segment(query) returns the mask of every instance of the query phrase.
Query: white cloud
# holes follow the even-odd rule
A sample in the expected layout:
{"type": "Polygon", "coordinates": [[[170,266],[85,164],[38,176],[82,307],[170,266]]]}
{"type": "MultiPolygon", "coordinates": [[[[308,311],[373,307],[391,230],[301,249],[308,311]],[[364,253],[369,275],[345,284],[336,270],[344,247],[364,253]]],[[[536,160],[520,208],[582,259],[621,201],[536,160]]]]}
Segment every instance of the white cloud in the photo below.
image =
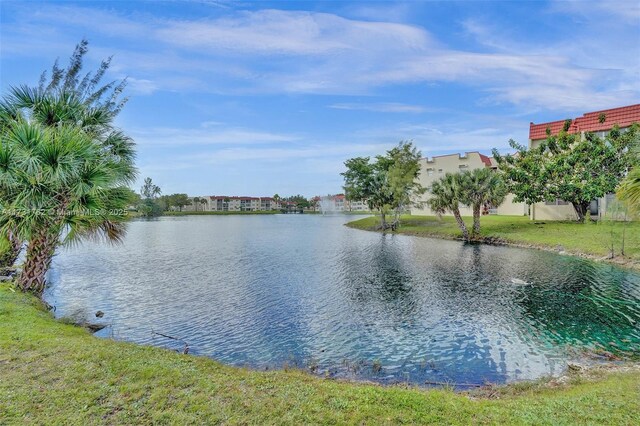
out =
{"type": "Polygon", "coordinates": [[[600,0],[587,2],[580,0],[553,0],[551,10],[568,14],[574,17],[578,16],[590,20],[601,20],[608,17],[612,17],[619,22],[621,21],[635,25],[640,25],[640,3],[636,0],[600,0]]]}
{"type": "Polygon", "coordinates": [[[137,144],[141,145],[162,146],[177,146],[218,145],[248,145],[274,143],[290,143],[301,139],[296,135],[259,131],[241,128],[213,128],[212,122],[205,122],[201,128],[175,128],[169,127],[163,128],[131,129],[130,134],[137,144]]]}
{"type": "Polygon", "coordinates": [[[349,20],[333,14],[297,11],[261,10],[253,12],[240,12],[232,17],[203,21],[188,21],[170,22],[163,28],[156,31],[157,37],[170,44],[219,52],[235,52],[269,55],[322,55],[349,54],[369,50],[380,51],[387,50],[392,47],[396,50],[400,49],[419,50],[430,44],[430,38],[427,32],[419,28],[403,24],[349,20]]]}
{"type": "Polygon", "coordinates": [[[268,162],[287,162],[291,160],[313,160],[317,161],[330,159],[335,164],[341,164],[348,158],[358,156],[375,155],[393,147],[395,143],[353,144],[347,143],[331,145],[325,143],[299,147],[281,148],[244,147],[232,148],[226,148],[187,155],[179,159],[211,164],[231,164],[242,161],[257,160],[268,162]]]}
{"type": "MultiPolygon", "coordinates": [[[[41,26],[44,34],[65,34],[64,27],[91,28],[113,37],[131,41],[130,45],[116,53],[113,70],[130,76],[142,82],[141,91],[166,90],[245,94],[268,93],[367,95],[381,87],[420,83],[455,82],[486,92],[486,103],[505,103],[531,108],[562,110],[614,106],[640,95],[640,63],[637,40],[627,35],[634,34],[632,24],[637,22],[639,6],[630,2],[618,7],[592,2],[578,9],[592,25],[583,27],[578,26],[555,44],[548,45],[522,40],[516,43],[506,34],[479,20],[463,21],[465,30],[489,50],[482,53],[449,48],[436,40],[427,29],[401,23],[349,19],[330,13],[279,10],[225,11],[223,18],[190,20],[160,19],[147,15],[125,16],[103,9],[72,7],[55,8],[43,6],[31,15],[25,14],[22,30],[3,37],[3,50],[30,55],[30,46],[43,44],[33,40],[31,29],[41,26]],[[147,51],[150,42],[155,47],[153,52],[147,51]]],[[[549,13],[566,13],[571,7],[555,2],[549,13]]],[[[104,49],[95,49],[96,53],[114,53],[104,49]]]]}
{"type": "Polygon", "coordinates": [[[153,81],[145,79],[139,79],[131,77],[127,77],[127,86],[131,91],[134,94],[149,95],[153,93],[158,90],[158,87],[153,81]]]}
{"type": "Polygon", "coordinates": [[[339,103],[330,105],[330,108],[346,110],[361,110],[377,112],[411,113],[422,113],[427,111],[427,108],[417,105],[412,105],[400,103],[339,103]]]}

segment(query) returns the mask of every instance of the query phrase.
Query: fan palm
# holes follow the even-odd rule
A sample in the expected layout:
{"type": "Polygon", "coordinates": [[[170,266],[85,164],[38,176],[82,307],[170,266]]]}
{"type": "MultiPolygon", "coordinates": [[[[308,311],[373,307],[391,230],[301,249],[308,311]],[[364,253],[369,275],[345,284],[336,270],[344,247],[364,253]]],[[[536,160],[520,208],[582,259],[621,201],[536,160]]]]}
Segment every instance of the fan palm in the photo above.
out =
{"type": "MultiPolygon", "coordinates": [[[[13,151],[27,159],[23,146],[15,143],[21,139],[17,135],[22,132],[22,137],[40,135],[31,141],[35,146],[54,138],[58,145],[66,140],[74,146],[76,137],[92,143],[92,152],[100,158],[122,182],[132,182],[136,175],[134,142],[113,125],[113,121],[128,99],[119,99],[126,85],[126,81],[108,83],[100,87],[100,82],[110,65],[110,58],[104,61],[95,73],[88,72],[81,80],[79,76],[88,43],[83,39],[77,46],[66,69],[59,68],[57,60],[52,69],[50,80],[43,72],[38,88],[26,86],[12,87],[7,95],[0,102],[0,131],[3,135],[2,147],[5,157],[4,182],[0,185],[15,191],[9,184],[12,175],[8,172],[16,170],[7,162],[13,151]],[[61,130],[61,134],[55,137],[51,130],[61,130]],[[77,133],[72,138],[72,128],[77,133]]],[[[14,260],[23,244],[22,236],[26,234],[10,228],[8,224],[13,223],[10,219],[2,227],[1,238],[12,243],[15,252],[8,257],[14,260]]],[[[96,223],[79,215],[66,218],[75,221],[69,235],[94,234],[96,223]]],[[[15,193],[6,193],[0,187],[0,202],[3,206],[15,203],[15,193]]],[[[37,241],[29,241],[29,251],[40,250],[48,254],[48,249],[39,247],[38,242],[46,239],[41,238],[37,241]]],[[[27,162],[30,166],[25,172],[34,174],[39,158],[34,156],[27,162]]],[[[50,239],[54,240],[53,247],[57,244],[59,233],[56,225],[52,225],[50,239]]],[[[103,222],[109,234],[117,233],[108,222],[103,222]]],[[[32,195],[37,196],[36,188],[32,188],[32,195]]],[[[85,202],[93,202],[88,198],[85,202]]]]}
{"type": "Polygon", "coordinates": [[[132,176],[130,168],[124,167],[120,159],[95,141],[93,137],[77,127],[63,124],[55,127],[50,127],[20,119],[4,129],[0,146],[0,190],[3,194],[0,215],[0,232],[5,235],[10,233],[21,240],[28,241],[27,255],[17,284],[23,289],[41,295],[45,285],[45,276],[58,245],[89,237],[94,238],[104,237],[113,241],[119,240],[123,234],[124,209],[128,200],[126,185],[131,182],[132,176]]]}
{"type": "Polygon", "coordinates": [[[640,166],[636,166],[627,176],[622,182],[619,188],[618,193],[619,198],[627,202],[631,208],[636,212],[640,212],[640,166]]]}
{"type": "Polygon", "coordinates": [[[491,205],[496,206],[502,203],[507,193],[507,189],[502,177],[491,169],[487,168],[482,168],[463,172],[461,177],[462,187],[462,195],[461,199],[462,203],[471,207],[473,214],[473,227],[472,234],[476,237],[480,232],[480,218],[483,205],[491,205]]]}
{"type": "Polygon", "coordinates": [[[428,206],[435,212],[440,215],[449,212],[453,214],[465,240],[469,240],[469,235],[468,230],[461,216],[460,209],[460,204],[463,196],[464,184],[461,174],[446,173],[442,178],[434,182],[430,189],[432,197],[427,202],[428,206]]]}

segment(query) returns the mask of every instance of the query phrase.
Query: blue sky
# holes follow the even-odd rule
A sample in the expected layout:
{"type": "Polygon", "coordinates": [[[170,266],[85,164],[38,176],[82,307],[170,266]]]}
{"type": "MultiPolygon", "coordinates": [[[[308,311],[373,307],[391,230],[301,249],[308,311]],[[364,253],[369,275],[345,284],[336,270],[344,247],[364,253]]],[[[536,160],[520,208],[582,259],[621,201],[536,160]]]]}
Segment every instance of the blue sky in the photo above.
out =
{"type": "Polygon", "coordinates": [[[140,180],[149,175],[167,193],[186,192],[192,195],[316,195],[341,191],[343,163],[349,157],[379,154],[403,140],[413,140],[425,156],[477,150],[488,154],[493,146],[506,151],[510,137],[526,143],[529,123],[574,117],[590,111],[640,102],[640,2],[628,1],[381,2],[268,2],[188,1],[21,2],[4,0],[1,4],[0,78],[3,94],[12,84],[37,83],[40,73],[59,57],[64,64],[78,41],[85,36],[91,44],[86,67],[94,70],[103,58],[114,55],[109,78],[128,78],[130,101],[116,123],[137,141],[140,180]]]}

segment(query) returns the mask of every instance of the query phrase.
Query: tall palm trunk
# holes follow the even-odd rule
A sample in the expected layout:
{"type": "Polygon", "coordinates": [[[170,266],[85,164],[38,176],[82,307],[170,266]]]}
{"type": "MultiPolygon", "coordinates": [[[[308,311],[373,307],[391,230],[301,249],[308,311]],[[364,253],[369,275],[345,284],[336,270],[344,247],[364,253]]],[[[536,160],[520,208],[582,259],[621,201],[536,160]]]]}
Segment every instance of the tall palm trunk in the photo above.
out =
{"type": "Polygon", "coordinates": [[[473,205],[473,230],[472,232],[474,237],[478,236],[480,233],[480,227],[481,205],[473,205]]]}
{"type": "Polygon", "coordinates": [[[18,286],[24,291],[28,291],[41,296],[45,287],[45,275],[51,263],[56,247],[58,239],[58,233],[51,230],[43,226],[33,235],[27,249],[27,253],[21,274],[18,280],[18,286]]]}
{"type": "Polygon", "coordinates": [[[469,235],[468,230],[461,216],[459,209],[454,209],[453,212],[454,216],[459,227],[462,232],[464,240],[467,241],[469,240],[469,235]]]}
{"type": "Polygon", "coordinates": [[[22,249],[23,245],[23,241],[15,237],[11,231],[7,236],[9,246],[6,252],[2,253],[0,256],[0,272],[5,271],[13,266],[17,259],[22,249]]]}

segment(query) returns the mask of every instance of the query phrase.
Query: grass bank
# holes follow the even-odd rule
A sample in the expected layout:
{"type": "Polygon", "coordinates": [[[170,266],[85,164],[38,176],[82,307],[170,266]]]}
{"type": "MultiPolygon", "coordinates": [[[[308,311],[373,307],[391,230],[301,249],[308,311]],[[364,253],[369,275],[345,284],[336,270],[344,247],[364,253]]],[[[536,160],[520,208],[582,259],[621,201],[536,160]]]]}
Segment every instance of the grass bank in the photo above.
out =
{"type": "MultiPolygon", "coordinates": [[[[632,222],[625,224],[618,222],[589,222],[582,224],[574,222],[552,221],[532,221],[524,216],[491,216],[481,217],[481,238],[486,242],[509,244],[566,252],[571,254],[600,259],[609,256],[613,242],[616,259],[610,259],[616,263],[624,264],[631,267],[640,268],[640,221],[632,222]],[[625,235],[625,256],[620,256],[623,230],[625,235]]],[[[450,239],[461,239],[461,233],[453,217],[445,216],[441,218],[433,216],[402,216],[399,228],[396,232],[402,234],[450,239]]],[[[366,230],[374,230],[379,222],[378,217],[371,217],[348,223],[349,227],[366,230]]],[[[472,225],[472,218],[464,218],[470,230],[472,225]]]]}
{"type": "Polygon", "coordinates": [[[187,423],[276,424],[369,424],[414,423],[480,424],[485,423],[520,424],[637,424],[640,419],[640,370],[603,373],[587,379],[577,376],[555,388],[527,383],[504,387],[492,394],[493,400],[481,395],[473,397],[444,390],[423,390],[348,383],[321,379],[300,371],[281,371],[259,372],[225,366],[206,358],[178,354],[167,350],[95,338],[83,329],[56,321],[42,309],[35,298],[12,291],[7,283],[0,286],[0,424],[183,424],[187,423]]]}

